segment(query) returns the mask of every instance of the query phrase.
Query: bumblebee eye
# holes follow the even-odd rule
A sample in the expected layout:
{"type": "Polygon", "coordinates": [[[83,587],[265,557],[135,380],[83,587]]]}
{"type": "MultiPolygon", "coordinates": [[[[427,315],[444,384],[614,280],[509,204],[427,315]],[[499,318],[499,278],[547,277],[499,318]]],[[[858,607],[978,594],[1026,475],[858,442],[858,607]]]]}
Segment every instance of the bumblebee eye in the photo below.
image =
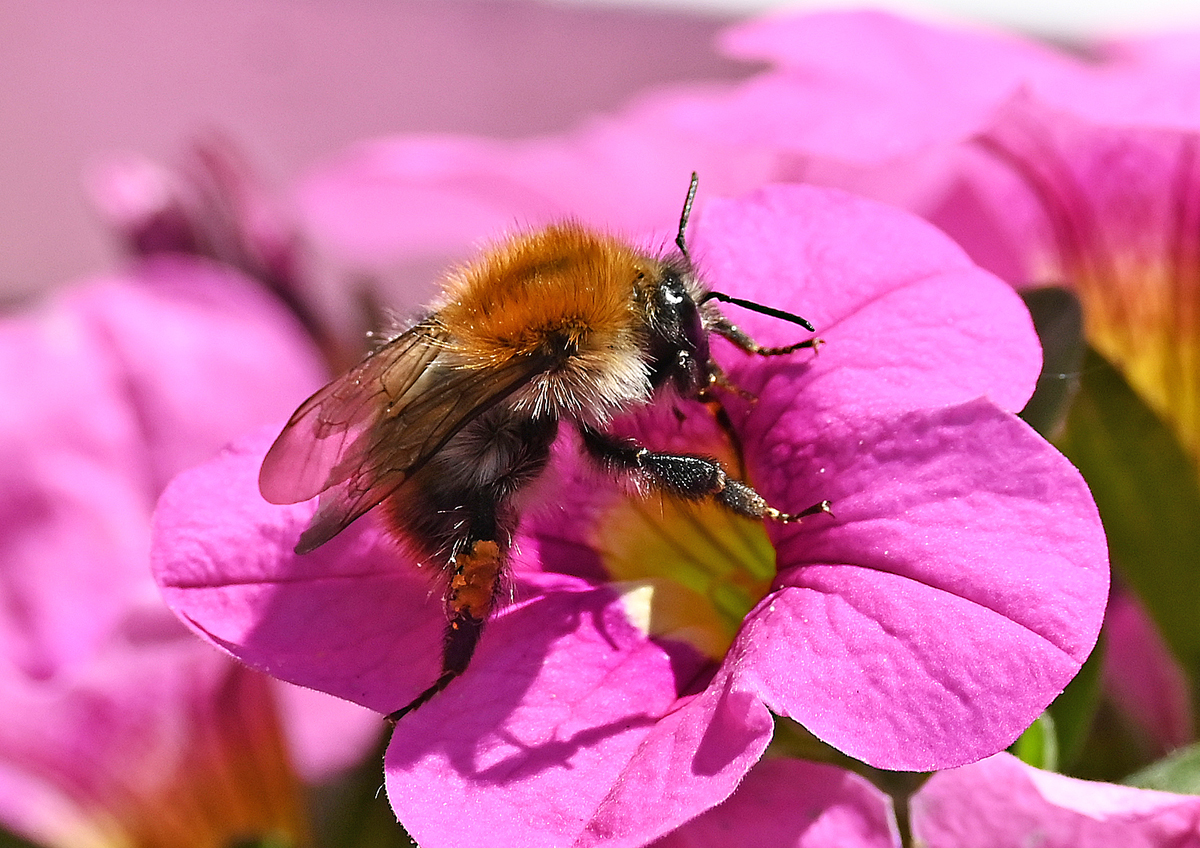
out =
{"type": "Polygon", "coordinates": [[[672,383],[682,395],[688,397],[695,396],[706,384],[709,357],[708,336],[699,308],[690,293],[679,270],[667,268],[663,272],[661,280],[654,293],[655,307],[651,314],[651,336],[648,347],[651,363],[651,384],[656,387],[668,383],[672,383]]]}

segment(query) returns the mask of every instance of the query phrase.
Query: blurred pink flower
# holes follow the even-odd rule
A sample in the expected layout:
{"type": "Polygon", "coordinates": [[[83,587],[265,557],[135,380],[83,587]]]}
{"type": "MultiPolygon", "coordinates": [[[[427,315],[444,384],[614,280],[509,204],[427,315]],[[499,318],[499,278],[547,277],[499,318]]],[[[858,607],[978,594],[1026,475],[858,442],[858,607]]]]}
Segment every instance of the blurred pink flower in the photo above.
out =
{"type": "MultiPolygon", "coordinates": [[[[1127,122],[1100,123],[1027,99],[1015,99],[1005,107],[1000,120],[977,141],[985,156],[964,167],[954,190],[959,198],[971,198],[966,208],[985,209],[989,220],[1004,221],[1000,243],[1012,251],[1009,266],[1023,269],[1018,283],[1053,282],[1071,285],[1083,302],[1087,340],[1123,372],[1127,380],[1172,429],[1193,458],[1200,454],[1200,206],[1196,201],[1200,184],[1200,133],[1166,128],[1129,117],[1127,122]]],[[[950,201],[932,218],[936,223],[968,219],[961,204],[950,201]]],[[[1108,97],[1107,85],[1081,86],[1077,99],[1108,97]]]]}
{"type": "Polygon", "coordinates": [[[1194,848],[1200,844],[1200,797],[1168,793],[1075,779],[1027,766],[1008,754],[998,754],[981,762],[935,775],[915,796],[912,806],[913,835],[918,843],[932,848],[951,848],[980,843],[981,835],[986,834],[986,844],[995,848],[1024,848],[1034,843],[1042,848],[1157,848],[1165,845],[1194,848]]]}
{"type": "Polygon", "coordinates": [[[1104,627],[1105,648],[1102,671],[1105,688],[1114,704],[1130,721],[1151,758],[1157,758],[1185,745],[1194,738],[1192,705],[1186,674],[1165,643],[1155,624],[1135,597],[1126,590],[1116,590],[1110,599],[1104,627]]]}
{"type": "Polygon", "coordinates": [[[1193,456],[1200,456],[1200,185],[1200,63],[1182,59],[1195,37],[1108,44],[1094,61],[1001,34],[937,28],[875,11],[768,17],[727,32],[724,47],[735,57],[772,61],[773,70],[717,93],[683,96],[661,115],[676,133],[685,131],[768,157],[774,178],[841,187],[915,210],[955,238],[977,262],[1018,286],[1047,283],[1071,285],[1083,300],[1088,339],[1171,425],[1193,456]]]}
{"type": "Polygon", "coordinates": [[[653,848],[708,848],[712,846],[771,846],[775,848],[900,848],[901,844],[890,799],[862,777],[831,766],[783,758],[763,758],[747,774],[730,798],[653,844],[653,848]]]}
{"type": "Polygon", "coordinates": [[[212,845],[248,833],[303,832],[292,760],[311,778],[342,766],[368,742],[369,728],[348,704],[314,717],[339,728],[341,752],[311,743],[307,716],[286,705],[306,700],[218,654],[186,632],[162,604],[147,566],[150,516],[158,494],[176,472],[210,457],[227,438],[286,413],[294,397],[319,383],[323,371],[302,331],[274,300],[237,273],[203,260],[164,256],[70,290],[30,313],[0,318],[0,381],[8,401],[0,421],[0,551],[0,641],[0,817],[6,825],[46,845],[212,845]],[[281,699],[292,735],[307,740],[287,750],[279,715],[281,699]]]}
{"type": "Polygon", "coordinates": [[[365,280],[375,284],[385,305],[402,312],[417,308],[434,294],[434,284],[446,267],[463,260],[484,241],[570,217],[631,237],[662,230],[679,216],[690,169],[700,173],[702,195],[735,196],[770,181],[769,157],[755,157],[674,129],[660,118],[663,104],[654,94],[615,115],[594,118],[564,135],[508,140],[450,135],[402,136],[365,142],[311,171],[296,187],[292,201],[299,222],[328,270],[340,274],[339,287],[365,280]]]}
{"type": "Polygon", "coordinates": [[[281,207],[259,180],[232,141],[220,136],[213,136],[192,144],[179,167],[171,168],[144,157],[115,156],[96,162],[84,176],[94,206],[126,251],[137,257],[163,253],[181,253],[207,257],[239,270],[277,292],[288,293],[297,286],[299,239],[281,207]]]}
{"type": "Polygon", "coordinates": [[[358,356],[357,338],[349,355],[330,331],[329,322],[312,301],[314,270],[291,209],[265,185],[236,144],[225,136],[211,134],[190,144],[176,165],[168,166],[145,157],[126,155],[97,160],[85,173],[85,182],[94,208],[124,252],[133,257],[182,254],[207,258],[241,272],[275,294],[300,322],[327,361],[343,366],[346,355],[358,356]]]}
{"type": "Polygon", "coordinates": [[[789,13],[766,16],[728,30],[722,36],[723,52],[744,60],[771,63],[772,69],[705,99],[695,98],[688,109],[671,114],[669,123],[685,123],[695,133],[717,137],[747,149],[764,149],[865,166],[920,156],[951,143],[966,140],[990,124],[997,106],[1028,85],[1035,74],[1047,79],[1071,74],[1078,65],[1072,58],[1035,42],[993,32],[942,29],[879,11],[832,11],[812,14],[789,13]]]}
{"type": "MultiPolygon", "coordinates": [[[[1030,394],[1041,361],[1028,315],[1011,289],[977,268],[941,233],[904,213],[828,190],[776,185],[739,200],[709,201],[698,212],[690,248],[713,287],[807,315],[827,342],[819,354],[754,361],[720,347],[721,366],[758,401],[727,400],[749,477],[773,504],[796,509],[829,497],[838,517],[767,529],[719,512],[650,508],[599,483],[565,443],[557,458],[560,489],[521,527],[514,599],[491,623],[470,669],[432,703],[399,723],[385,760],[389,798],[404,825],[423,846],[484,841],[499,832],[524,845],[643,845],[725,800],[759,758],[772,735],[772,713],[791,717],[848,754],[883,768],[929,770],[971,762],[1011,743],[1073,676],[1095,643],[1108,591],[1107,557],[1095,506],[1074,468],[1013,415],[1030,394]]],[[[427,577],[409,565],[369,518],[307,556],[291,552],[313,506],[271,507],[257,495],[257,469],[272,433],[264,431],[173,482],[156,512],[152,560],[168,603],[197,631],[252,666],[388,713],[435,678],[445,612],[427,577]]],[[[682,425],[670,414],[630,420],[654,446],[708,449],[718,431],[698,407],[682,425]]],[[[425,227],[455,226],[433,180],[426,204],[391,209],[425,227]]],[[[790,328],[753,313],[738,322],[768,345],[788,341],[790,328]]],[[[448,198],[464,186],[493,208],[516,202],[508,185],[488,199],[489,180],[449,184],[448,198]]],[[[639,209],[639,193],[631,192],[620,209],[639,209]]]]}

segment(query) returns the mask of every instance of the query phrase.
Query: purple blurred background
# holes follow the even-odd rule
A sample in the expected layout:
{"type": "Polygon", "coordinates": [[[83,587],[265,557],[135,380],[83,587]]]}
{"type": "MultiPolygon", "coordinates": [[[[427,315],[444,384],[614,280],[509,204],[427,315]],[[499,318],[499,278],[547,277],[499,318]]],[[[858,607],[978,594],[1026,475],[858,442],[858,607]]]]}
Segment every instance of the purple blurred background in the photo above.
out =
{"type": "Polygon", "coordinates": [[[458,131],[513,136],[564,130],[588,112],[615,107],[644,86],[685,79],[733,77],[748,71],[715,55],[711,38],[730,18],[692,13],[493,0],[42,0],[36,3],[4,3],[0,15],[0,217],[0,299],[16,299],[111,265],[115,249],[87,203],[80,178],[86,166],[110,154],[142,154],[171,164],[200,133],[220,131],[237,143],[269,182],[280,188],[309,166],[356,139],[400,131],[458,131]]]}

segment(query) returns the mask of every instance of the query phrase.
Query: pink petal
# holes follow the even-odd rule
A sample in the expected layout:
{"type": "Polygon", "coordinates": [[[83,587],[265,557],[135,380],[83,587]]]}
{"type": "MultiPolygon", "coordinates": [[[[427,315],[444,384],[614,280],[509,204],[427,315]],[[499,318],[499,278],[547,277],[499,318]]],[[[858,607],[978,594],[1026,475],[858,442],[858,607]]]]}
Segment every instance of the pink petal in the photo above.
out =
{"type": "MultiPolygon", "coordinates": [[[[389,752],[389,795],[402,820],[420,840],[434,844],[451,830],[461,839],[475,826],[481,835],[502,828],[531,845],[572,843],[641,844],[648,834],[665,833],[726,797],[766,745],[772,729],[768,713],[747,694],[714,686],[692,701],[678,702],[678,679],[695,677],[694,659],[685,665],[628,623],[624,609],[610,590],[594,590],[570,578],[546,575],[535,600],[513,604],[491,623],[470,669],[432,704],[401,721],[389,752]],[[471,816],[447,818],[428,804],[432,785],[438,798],[452,795],[471,816]]],[[[282,678],[388,711],[404,704],[436,677],[444,617],[440,592],[371,527],[355,527],[311,554],[297,558],[289,549],[312,507],[273,507],[254,492],[258,462],[268,443],[267,433],[206,465],[181,475],[167,488],[156,514],[153,564],[169,605],[197,630],[244,661],[282,678]]]]}
{"type": "Polygon", "coordinates": [[[150,842],[166,833],[211,833],[217,840],[239,830],[279,827],[290,813],[283,760],[271,756],[279,745],[271,707],[270,681],[228,661],[185,633],[174,620],[163,638],[139,638],[138,651],[115,645],[85,666],[39,685],[9,676],[0,677],[5,714],[0,731],[1,816],[7,825],[44,844],[74,845],[91,835],[100,845],[128,834],[142,834],[150,842]],[[155,823],[164,806],[187,809],[186,826],[155,823]],[[256,771],[239,768],[248,757],[260,765],[256,771]]]}
{"type": "Polygon", "coordinates": [[[297,200],[308,234],[335,265],[385,278],[389,305],[407,312],[432,296],[436,279],[450,266],[489,243],[519,230],[571,218],[629,238],[655,234],[648,244],[657,251],[673,239],[692,169],[701,175],[701,203],[710,196],[741,193],[770,179],[770,157],[734,151],[693,134],[674,131],[664,117],[677,95],[648,95],[614,117],[592,120],[572,132],[544,138],[504,141],[466,136],[399,137],[361,145],[311,173],[297,189],[297,200]]]}
{"type": "Polygon", "coordinates": [[[0,323],[0,389],[9,400],[0,416],[0,561],[0,596],[7,614],[0,618],[0,636],[5,654],[21,674],[47,679],[61,668],[84,660],[126,611],[124,588],[145,580],[146,529],[153,497],[147,488],[137,419],[122,401],[121,378],[105,348],[75,311],[47,311],[31,319],[9,318],[0,323]]]}
{"type": "Polygon", "coordinates": [[[1172,36],[1096,46],[1094,60],[1070,73],[1050,74],[1038,79],[1034,90],[1038,99],[1075,117],[1112,127],[1195,131],[1200,128],[1200,90],[1200,64],[1195,62],[1198,41],[1195,33],[1177,33],[1172,36]]]}
{"type": "MultiPolygon", "coordinates": [[[[1005,408],[1019,410],[1031,394],[1041,365],[1040,348],[1026,309],[1008,286],[974,266],[958,246],[925,222],[902,211],[833,190],[797,185],[770,186],[739,200],[715,200],[705,206],[697,231],[694,254],[711,287],[797,313],[811,320],[825,343],[815,356],[805,351],[788,358],[752,361],[740,353],[722,358],[737,384],[763,398],[790,399],[803,392],[805,404],[819,411],[872,414],[959,402],[985,394],[1005,408]]],[[[728,306],[725,312],[764,345],[786,344],[804,337],[798,327],[728,306]]]]}
{"type": "Polygon", "coordinates": [[[361,763],[364,753],[377,745],[384,732],[377,713],[345,700],[308,688],[278,683],[276,699],[291,757],[301,780],[309,784],[317,784],[339,775],[361,763]]]}
{"type": "Polygon", "coordinates": [[[1064,56],[1037,43],[995,30],[940,27],[880,10],[842,11],[834,10],[815,13],[786,12],[761,17],[725,30],[721,40],[723,52],[743,60],[771,61],[787,68],[825,67],[867,81],[891,84],[897,71],[903,72],[911,85],[938,83],[940,88],[1009,92],[1015,67],[1066,64],[1064,56]]]}
{"type": "Polygon", "coordinates": [[[97,280],[70,290],[33,313],[6,318],[0,326],[0,388],[14,401],[0,418],[2,494],[5,606],[13,613],[0,623],[11,657],[33,676],[51,676],[61,664],[81,660],[124,615],[132,592],[152,590],[145,570],[149,515],[162,484],[184,466],[205,459],[239,429],[282,415],[319,380],[320,370],[310,346],[281,308],[238,275],[198,261],[172,259],[145,265],[125,276],[97,280]]]}
{"type": "Polygon", "coordinates": [[[1009,744],[1074,676],[1096,641],[1108,595],[1107,550],[1093,501],[1075,469],[1022,422],[982,401],[876,420],[811,415],[806,406],[756,410],[748,425],[746,442],[757,447],[751,471],[769,501],[790,509],[829,498],[836,518],[820,516],[778,532],[779,586],[750,616],[729,658],[739,673],[754,681],[773,711],[793,717],[825,741],[855,757],[882,768],[924,771],[970,762],[1009,744]]]}
{"type": "Polygon", "coordinates": [[[178,476],[165,490],[155,514],[151,563],[168,606],[209,640],[236,652],[240,660],[289,682],[328,692],[384,713],[397,709],[432,681],[438,669],[444,613],[438,584],[408,561],[369,521],[362,521],[313,553],[298,557],[291,549],[315,508],[313,504],[279,507],[264,502],[257,491],[257,471],[273,433],[263,431],[227,450],[214,461],[178,476]]]}
{"type": "Polygon", "coordinates": [[[1102,41],[1095,45],[1095,52],[1109,64],[1125,66],[1133,70],[1156,67],[1193,68],[1200,67],[1196,57],[1200,55],[1200,34],[1195,30],[1182,29],[1174,31],[1165,31],[1134,36],[1119,36],[1107,41],[1102,41]]]}
{"type": "MultiPolygon", "coordinates": [[[[236,819],[264,803],[289,804],[290,774],[275,724],[274,682],[231,663],[189,635],[163,605],[148,570],[150,514],[160,486],[184,464],[205,459],[240,429],[280,417],[319,382],[322,370],[311,345],[282,307],[241,276],[207,263],[173,256],[67,291],[36,310],[0,321],[0,390],[15,400],[0,416],[0,587],[0,635],[9,663],[0,665],[0,820],[48,844],[78,843],[96,830],[101,841],[127,833],[155,834],[152,813],[172,805],[193,804],[197,828],[221,832],[279,825],[236,819]],[[259,800],[231,806],[210,784],[212,774],[228,768],[226,744],[238,750],[233,759],[257,756],[260,768],[219,785],[259,800]],[[277,777],[279,782],[266,789],[253,782],[277,777]]],[[[343,760],[364,750],[344,716],[325,713],[324,734],[339,736],[343,760]]],[[[293,744],[295,758],[317,770],[331,758],[313,755],[307,737],[293,744]]]]}
{"type": "Polygon", "coordinates": [[[677,699],[677,673],[671,656],[629,623],[625,610],[609,590],[582,591],[553,591],[529,604],[511,609],[492,624],[469,671],[439,696],[439,704],[412,714],[398,725],[386,761],[389,797],[401,821],[419,843],[433,845],[484,841],[495,832],[522,846],[636,846],[667,832],[727,797],[764,749],[773,729],[770,715],[747,693],[719,680],[695,698],[677,699]],[[457,815],[448,816],[430,797],[454,797],[457,815]]]}
{"type": "Polygon", "coordinates": [[[699,172],[705,196],[740,193],[768,179],[766,159],[743,153],[731,159],[729,152],[698,138],[674,133],[660,118],[676,94],[651,95],[611,118],[596,119],[562,135],[505,142],[468,136],[404,136],[361,145],[307,176],[296,194],[309,231],[338,254],[362,262],[454,256],[513,230],[571,218],[629,236],[654,231],[673,238],[692,169],[699,172]]]}
{"type": "Polygon", "coordinates": [[[324,375],[316,351],[297,322],[266,292],[235,272],[204,261],[166,255],[140,265],[130,287],[100,284],[81,291],[76,304],[111,350],[122,371],[131,404],[150,451],[151,487],[156,494],[176,472],[210,457],[232,435],[287,414],[307,394],[321,384],[324,375]],[[217,394],[226,402],[213,403],[217,394]]]}
{"type": "Polygon", "coordinates": [[[1021,848],[1035,843],[1042,848],[1149,848],[1166,845],[1194,846],[1200,843],[1200,798],[1079,780],[1031,768],[1008,754],[1000,754],[973,765],[935,775],[913,799],[913,832],[918,841],[932,848],[950,848],[972,843],[985,833],[989,846],[1021,848]]]}
{"type": "Polygon", "coordinates": [[[1112,126],[1196,129],[1200,64],[1179,59],[1190,48],[1195,55],[1195,36],[1111,44],[1099,49],[1094,61],[1082,62],[1065,52],[999,32],[938,27],[876,11],[834,12],[769,16],[728,31],[723,38],[726,51],[741,58],[774,62],[781,70],[754,78],[707,116],[709,121],[720,121],[722,137],[745,144],[765,144],[834,161],[878,164],[969,139],[993,124],[997,111],[1016,95],[1031,95],[1039,102],[1084,119],[1112,126]]]}
{"type": "Polygon", "coordinates": [[[702,848],[739,845],[787,848],[899,848],[900,843],[890,799],[861,776],[827,765],[780,758],[767,758],[754,765],[730,798],[654,844],[652,848],[702,848]]]}

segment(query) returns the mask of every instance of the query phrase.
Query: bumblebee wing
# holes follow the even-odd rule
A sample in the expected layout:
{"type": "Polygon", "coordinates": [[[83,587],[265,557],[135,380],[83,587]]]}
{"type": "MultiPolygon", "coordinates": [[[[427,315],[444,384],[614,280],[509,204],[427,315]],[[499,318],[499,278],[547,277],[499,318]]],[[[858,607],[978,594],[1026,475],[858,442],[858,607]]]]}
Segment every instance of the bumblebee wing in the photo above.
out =
{"type": "Polygon", "coordinates": [[[547,369],[549,362],[538,356],[516,357],[488,368],[462,368],[446,363],[445,335],[433,327],[420,325],[373,354],[358,367],[316,394],[299,408],[264,459],[259,486],[268,501],[291,503],[322,494],[319,508],[295,549],[302,554],[323,544],[398,488],[467,423],[547,369]]]}
{"type": "Polygon", "coordinates": [[[380,347],[350,371],[320,389],[300,405],[270,448],[260,468],[259,487],[263,498],[274,505],[304,502],[348,478],[369,442],[369,433],[395,406],[401,404],[441,352],[445,337],[435,326],[422,322],[380,347]]]}

